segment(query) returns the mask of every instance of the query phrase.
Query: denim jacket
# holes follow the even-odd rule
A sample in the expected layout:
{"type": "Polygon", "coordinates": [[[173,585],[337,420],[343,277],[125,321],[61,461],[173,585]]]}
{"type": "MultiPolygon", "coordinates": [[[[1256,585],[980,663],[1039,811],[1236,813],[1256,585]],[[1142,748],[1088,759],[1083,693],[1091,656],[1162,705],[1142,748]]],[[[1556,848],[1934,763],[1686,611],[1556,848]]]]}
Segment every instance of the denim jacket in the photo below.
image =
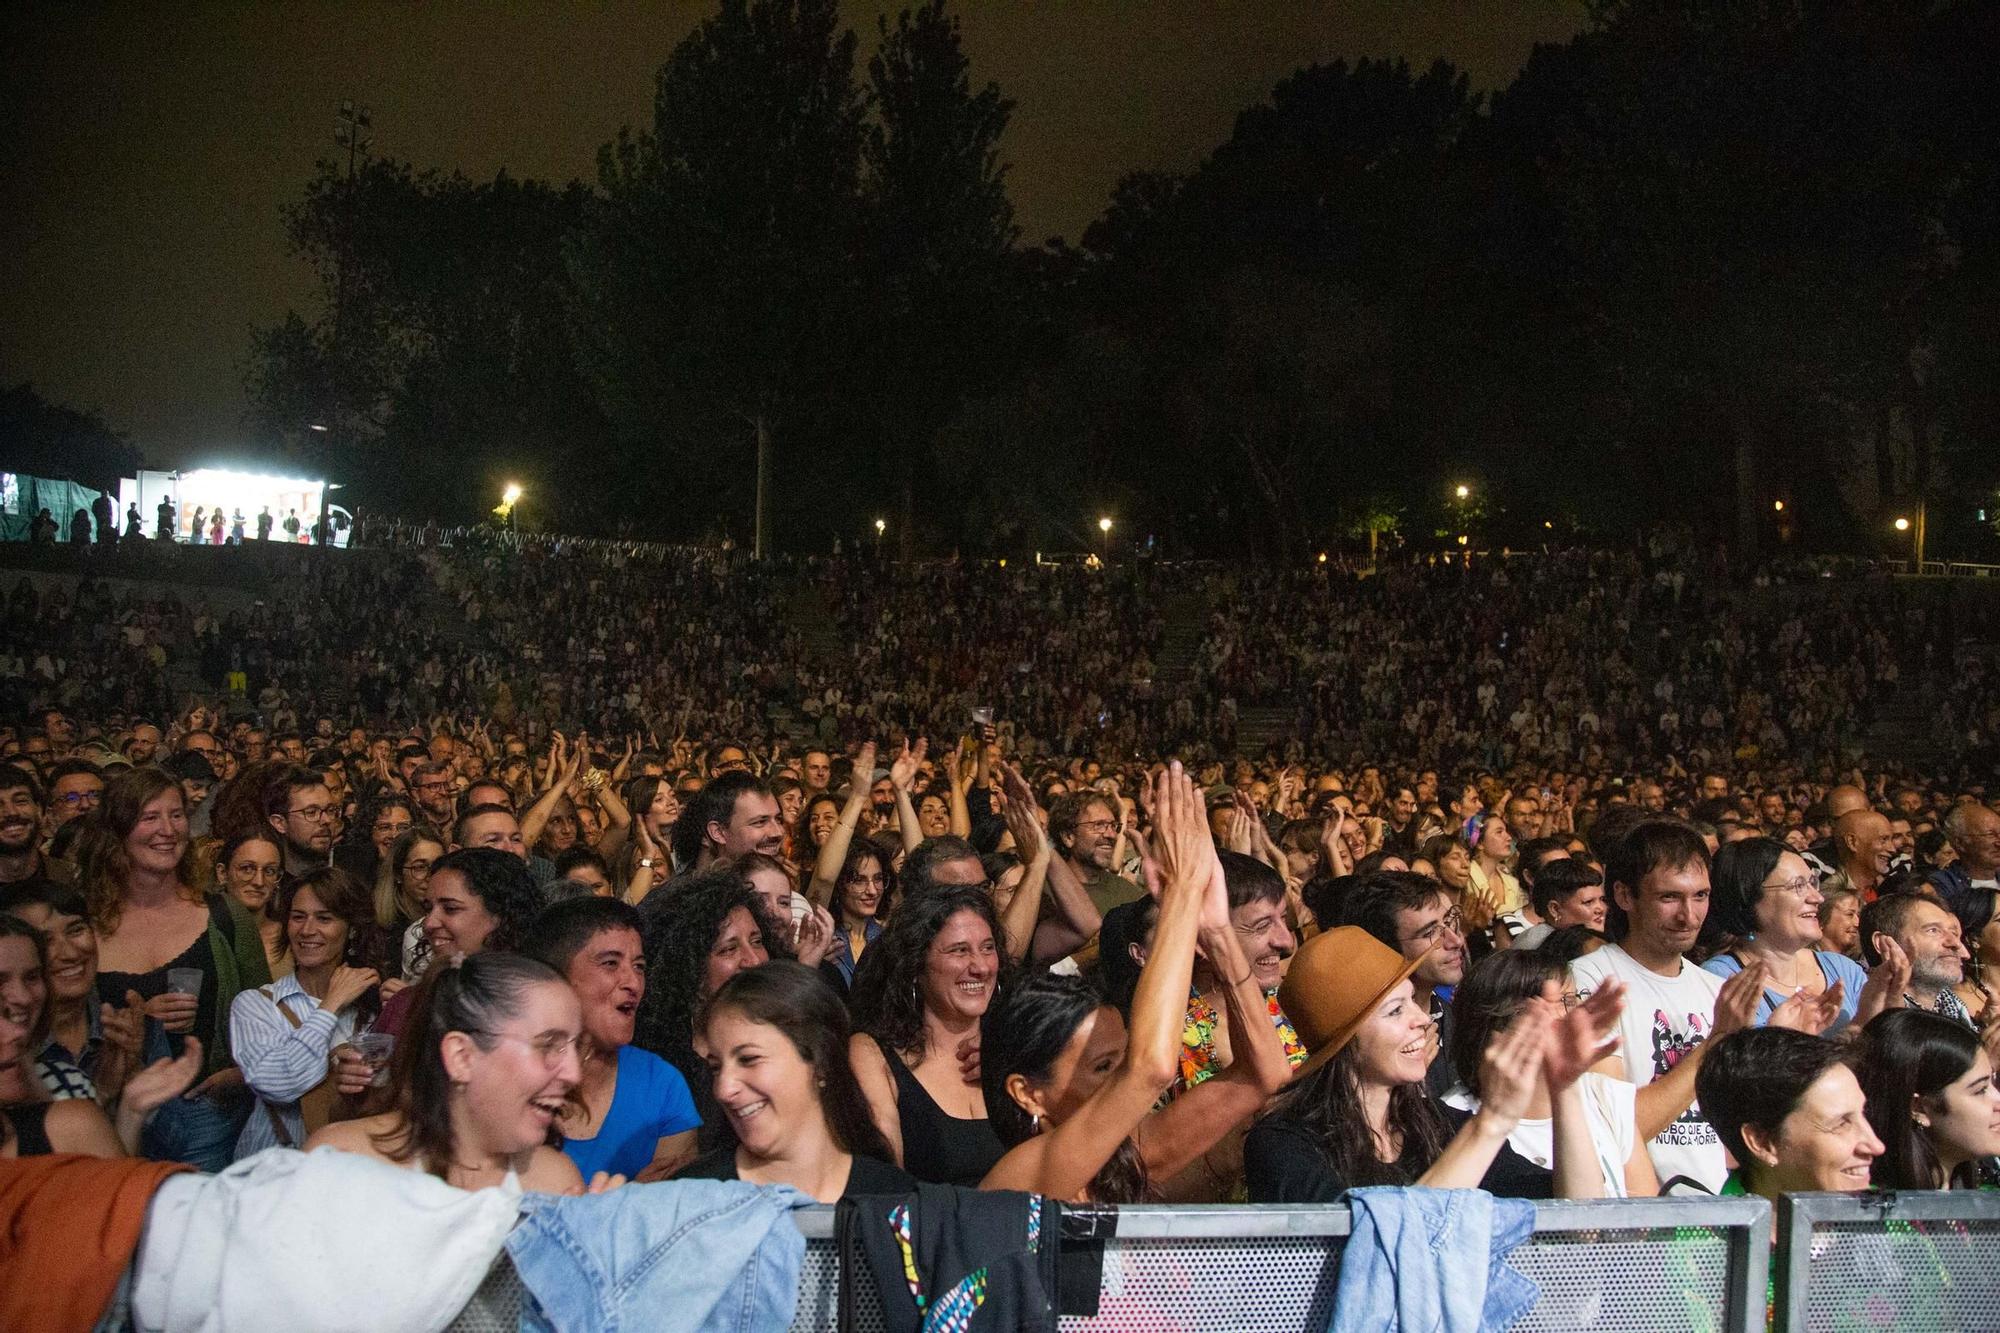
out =
{"type": "Polygon", "coordinates": [[[1534,1205],[1523,1200],[1494,1197],[1484,1191],[1381,1187],[1351,1190],[1345,1197],[1352,1211],[1352,1230],[1341,1257],[1332,1333],[1500,1333],[1533,1307],[1540,1295],[1536,1283],[1506,1265],[1507,1255],[1533,1233],[1534,1205]]]}
{"type": "Polygon", "coordinates": [[[607,1194],[574,1196],[530,1195],[523,1198],[521,1220],[506,1242],[508,1253],[533,1302],[520,1322],[524,1333],[642,1330],[661,1333],[762,1333],[788,1327],[794,1315],[806,1242],[789,1215],[815,1201],[790,1187],[762,1187],[737,1181],[680,1181],[630,1185],[607,1194]]]}

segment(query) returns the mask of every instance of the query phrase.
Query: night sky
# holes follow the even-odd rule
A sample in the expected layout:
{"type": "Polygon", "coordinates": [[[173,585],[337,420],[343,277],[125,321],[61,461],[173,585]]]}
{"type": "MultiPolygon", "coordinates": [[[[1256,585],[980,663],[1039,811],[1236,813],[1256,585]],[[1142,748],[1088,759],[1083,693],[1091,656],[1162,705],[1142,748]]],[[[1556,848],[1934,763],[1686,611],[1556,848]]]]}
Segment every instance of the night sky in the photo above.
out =
{"type": "MultiPolygon", "coordinates": [[[[5,5],[0,25],[0,382],[32,381],[46,398],[102,413],[159,464],[195,463],[206,452],[244,449],[239,365],[251,328],[310,298],[305,269],[286,253],[277,210],[298,194],[316,156],[333,155],[334,109],[348,96],[371,107],[376,153],[487,179],[503,165],[516,175],[562,180],[593,175],[595,150],[623,124],[649,125],[653,76],[673,45],[713,8],[707,3],[290,3],[5,5]]],[[[1476,88],[1505,86],[1538,42],[1567,40],[1583,23],[1579,0],[1353,0],[1349,2],[1181,0],[960,1],[975,83],[993,78],[1018,105],[1003,148],[1024,240],[1079,236],[1126,170],[1189,168],[1228,135],[1235,115],[1299,65],[1345,57],[1404,56],[1420,67],[1439,55],[1468,71],[1476,88]]],[[[847,3],[866,60],[877,14],[903,5],[847,3]]]]}

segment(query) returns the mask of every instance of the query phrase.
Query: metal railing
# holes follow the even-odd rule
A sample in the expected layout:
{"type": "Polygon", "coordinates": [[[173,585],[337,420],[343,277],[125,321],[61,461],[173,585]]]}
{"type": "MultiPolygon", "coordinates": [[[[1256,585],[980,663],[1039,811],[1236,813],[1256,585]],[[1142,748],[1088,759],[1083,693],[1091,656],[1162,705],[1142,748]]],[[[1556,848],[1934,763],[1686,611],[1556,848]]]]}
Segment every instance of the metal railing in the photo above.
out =
{"type": "MultiPolygon", "coordinates": [[[[2000,578],[2000,565],[1974,562],[1926,560],[1914,568],[1914,574],[1923,577],[1974,578],[2000,578]]],[[[1913,562],[1907,559],[1891,559],[1882,562],[1891,573],[1902,576],[1910,576],[1913,572],[1913,562]]]]}
{"type": "MultiPolygon", "coordinates": [[[[1317,1333],[1331,1325],[1340,1251],[1350,1231],[1349,1210],[1340,1205],[1300,1208],[1136,1206],[1086,1212],[1074,1220],[1098,1225],[1106,1235],[1081,1240],[1066,1223],[1064,1263],[1096,1263],[1097,1313],[1062,1317],[1064,1333],[1103,1333],[1134,1328],[1173,1329],[1186,1333],[1317,1333]]],[[[1772,1212],[1762,1199],[1674,1199],[1538,1203],[1535,1233],[1509,1260],[1542,1290],[1537,1305],[1514,1327],[1522,1333],[1584,1328],[1609,1333],[1649,1333],[1662,1329],[1747,1333],[1764,1327],[1772,1212]]],[[[831,1333],[838,1328],[839,1257],[832,1209],[813,1209],[794,1215],[808,1240],[793,1333],[831,1333]]],[[[877,1333],[887,1325],[873,1284],[860,1283],[854,1313],[857,1333],[877,1333]]]]}
{"type": "Polygon", "coordinates": [[[1862,1328],[1922,1329],[1927,1333],[1987,1333],[2000,1327],[2000,1192],[1967,1190],[1946,1192],[1789,1194],[1779,1202],[1773,1326],[1789,1333],[1815,1333],[1862,1328]]]}

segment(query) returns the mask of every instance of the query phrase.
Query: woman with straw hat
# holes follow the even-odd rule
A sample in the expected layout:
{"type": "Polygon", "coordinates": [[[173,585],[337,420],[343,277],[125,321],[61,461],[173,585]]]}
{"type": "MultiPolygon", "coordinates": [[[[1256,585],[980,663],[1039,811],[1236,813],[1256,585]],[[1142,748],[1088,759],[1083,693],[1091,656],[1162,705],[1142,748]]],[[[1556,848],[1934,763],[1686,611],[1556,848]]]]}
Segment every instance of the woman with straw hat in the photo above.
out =
{"type": "MultiPolygon", "coordinates": [[[[1608,1050],[1623,992],[1600,988],[1585,1005],[1565,1013],[1557,996],[1528,1006],[1488,1043],[1480,1066],[1480,1105],[1456,1132],[1423,1087],[1434,1041],[1427,1011],[1415,1003],[1411,974],[1422,960],[1406,958],[1357,927],[1341,927],[1312,938],[1299,949],[1280,989],[1279,1002],[1311,1053],[1269,1115],[1252,1128],[1245,1140],[1245,1179],[1252,1202],[1335,1202],[1351,1188],[1381,1185],[1477,1188],[1540,1086],[1561,1092],[1608,1050]]],[[[1559,1132],[1555,1151],[1560,1162],[1565,1149],[1559,1132]]]]}

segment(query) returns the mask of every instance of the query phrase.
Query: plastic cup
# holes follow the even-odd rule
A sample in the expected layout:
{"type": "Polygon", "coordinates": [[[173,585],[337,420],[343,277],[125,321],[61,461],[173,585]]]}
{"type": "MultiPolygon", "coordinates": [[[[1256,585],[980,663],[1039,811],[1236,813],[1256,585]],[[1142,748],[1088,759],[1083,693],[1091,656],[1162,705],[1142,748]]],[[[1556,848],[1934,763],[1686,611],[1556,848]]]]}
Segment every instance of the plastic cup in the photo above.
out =
{"type": "Polygon", "coordinates": [[[168,968],[167,977],[167,989],[169,993],[199,996],[204,978],[203,969],[190,967],[168,968]]]}
{"type": "Polygon", "coordinates": [[[371,1073],[370,1086],[386,1086],[388,1079],[388,1068],[395,1044],[395,1036],[389,1033],[371,1031],[356,1034],[352,1039],[352,1044],[368,1066],[371,1073]]]}

